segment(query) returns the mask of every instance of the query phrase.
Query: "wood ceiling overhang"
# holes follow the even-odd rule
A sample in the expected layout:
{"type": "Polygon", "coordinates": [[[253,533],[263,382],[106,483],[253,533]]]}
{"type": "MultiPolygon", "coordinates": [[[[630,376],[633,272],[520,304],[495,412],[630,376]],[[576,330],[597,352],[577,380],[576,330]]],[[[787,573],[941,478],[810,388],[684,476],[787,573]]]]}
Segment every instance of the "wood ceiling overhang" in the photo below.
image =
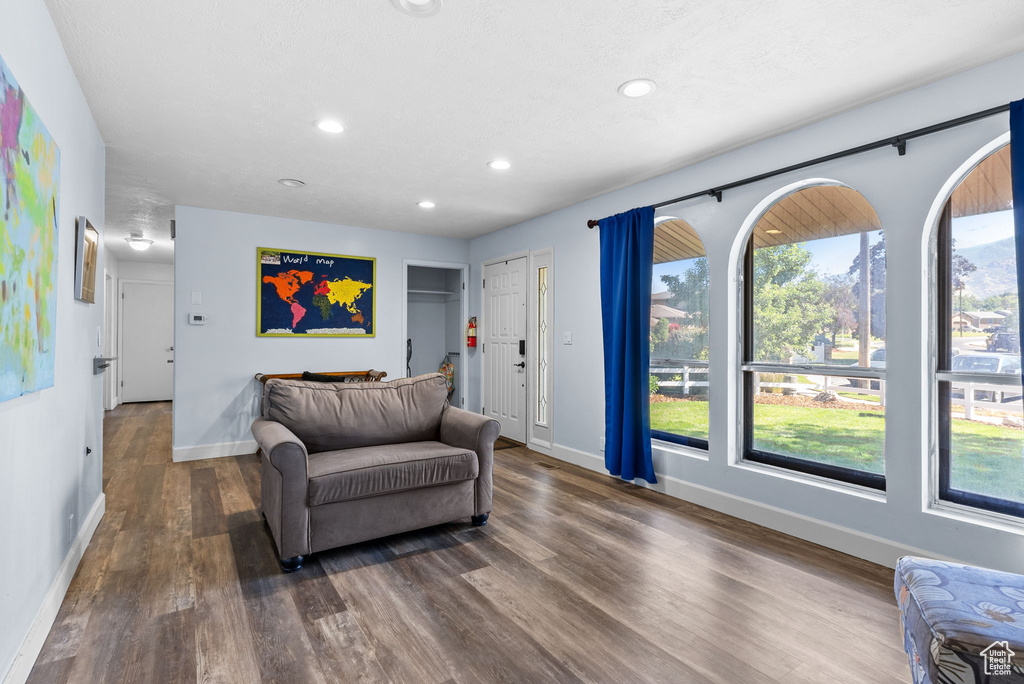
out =
{"type": "MultiPolygon", "coordinates": [[[[879,230],[881,225],[876,212],[866,198],[857,191],[846,186],[827,185],[804,188],[779,200],[759,219],[752,232],[755,248],[773,246],[879,230]]],[[[1012,206],[1009,146],[1004,146],[983,160],[954,191],[951,198],[954,218],[1007,210],[1012,206]]],[[[673,219],[655,225],[654,260],[656,264],[705,256],[703,245],[692,226],[683,219],[673,219]]]]}

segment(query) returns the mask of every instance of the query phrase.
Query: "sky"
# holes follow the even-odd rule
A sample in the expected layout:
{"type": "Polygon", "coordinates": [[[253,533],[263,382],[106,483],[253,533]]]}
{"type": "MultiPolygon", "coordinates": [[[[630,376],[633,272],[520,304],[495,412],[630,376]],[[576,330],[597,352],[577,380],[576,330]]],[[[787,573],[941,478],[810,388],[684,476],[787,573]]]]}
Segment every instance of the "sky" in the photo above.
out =
{"type": "Polygon", "coordinates": [[[1004,239],[1014,235],[1013,216],[1012,210],[1004,211],[953,219],[953,229],[957,250],[1004,239]]]}
{"type": "MultiPolygon", "coordinates": [[[[1001,240],[1014,235],[1012,210],[954,219],[953,226],[957,249],[962,249],[1001,240]]],[[[804,243],[813,255],[812,266],[822,275],[846,274],[859,250],[859,233],[808,242],[804,243]]],[[[694,259],[654,265],[652,292],[661,292],[667,289],[660,279],[660,275],[669,274],[681,275],[692,267],[694,259]]],[[[881,231],[869,233],[869,241],[872,246],[881,239],[881,231]]]]}

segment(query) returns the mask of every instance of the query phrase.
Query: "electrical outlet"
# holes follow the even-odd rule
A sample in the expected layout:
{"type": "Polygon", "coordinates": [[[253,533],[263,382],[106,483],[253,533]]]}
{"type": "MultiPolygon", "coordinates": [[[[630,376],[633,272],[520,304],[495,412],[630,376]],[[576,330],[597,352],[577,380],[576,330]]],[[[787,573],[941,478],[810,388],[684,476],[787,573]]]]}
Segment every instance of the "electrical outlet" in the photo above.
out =
{"type": "Polygon", "coordinates": [[[73,542],[75,534],[74,522],[75,514],[70,514],[68,518],[67,531],[67,543],[70,544],[73,542]]]}
{"type": "Polygon", "coordinates": [[[601,436],[600,441],[600,452],[604,453],[605,451],[605,438],[601,436]]]}

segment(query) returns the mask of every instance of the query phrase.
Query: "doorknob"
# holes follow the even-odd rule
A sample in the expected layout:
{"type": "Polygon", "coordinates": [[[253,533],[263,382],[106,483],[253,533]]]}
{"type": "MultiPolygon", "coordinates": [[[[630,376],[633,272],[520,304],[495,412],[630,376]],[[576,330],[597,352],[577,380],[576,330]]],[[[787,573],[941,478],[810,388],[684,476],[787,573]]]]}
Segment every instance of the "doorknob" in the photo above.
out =
{"type": "Polygon", "coordinates": [[[521,362],[517,364],[512,364],[514,367],[525,368],[526,363],[525,362],[521,362]]]}
{"type": "Polygon", "coordinates": [[[167,360],[168,365],[169,364],[173,364],[175,362],[172,360],[167,360]]]}

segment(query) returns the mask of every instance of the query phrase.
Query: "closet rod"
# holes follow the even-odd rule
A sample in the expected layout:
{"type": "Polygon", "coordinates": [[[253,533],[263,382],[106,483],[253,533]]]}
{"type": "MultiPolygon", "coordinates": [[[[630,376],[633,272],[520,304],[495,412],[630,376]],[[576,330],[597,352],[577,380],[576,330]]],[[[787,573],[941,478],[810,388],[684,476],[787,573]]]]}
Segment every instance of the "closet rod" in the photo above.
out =
{"type": "MultiPolygon", "coordinates": [[[[650,205],[655,209],[693,199],[709,196],[715,197],[720,203],[724,191],[761,181],[773,177],[838,159],[888,147],[896,147],[900,156],[906,155],[906,142],[910,140],[946,130],[1009,111],[1010,103],[1001,105],[890,137],[770,171],[729,183],[650,205]]],[[[588,229],[598,227],[599,220],[588,220],[588,229]]]]}

